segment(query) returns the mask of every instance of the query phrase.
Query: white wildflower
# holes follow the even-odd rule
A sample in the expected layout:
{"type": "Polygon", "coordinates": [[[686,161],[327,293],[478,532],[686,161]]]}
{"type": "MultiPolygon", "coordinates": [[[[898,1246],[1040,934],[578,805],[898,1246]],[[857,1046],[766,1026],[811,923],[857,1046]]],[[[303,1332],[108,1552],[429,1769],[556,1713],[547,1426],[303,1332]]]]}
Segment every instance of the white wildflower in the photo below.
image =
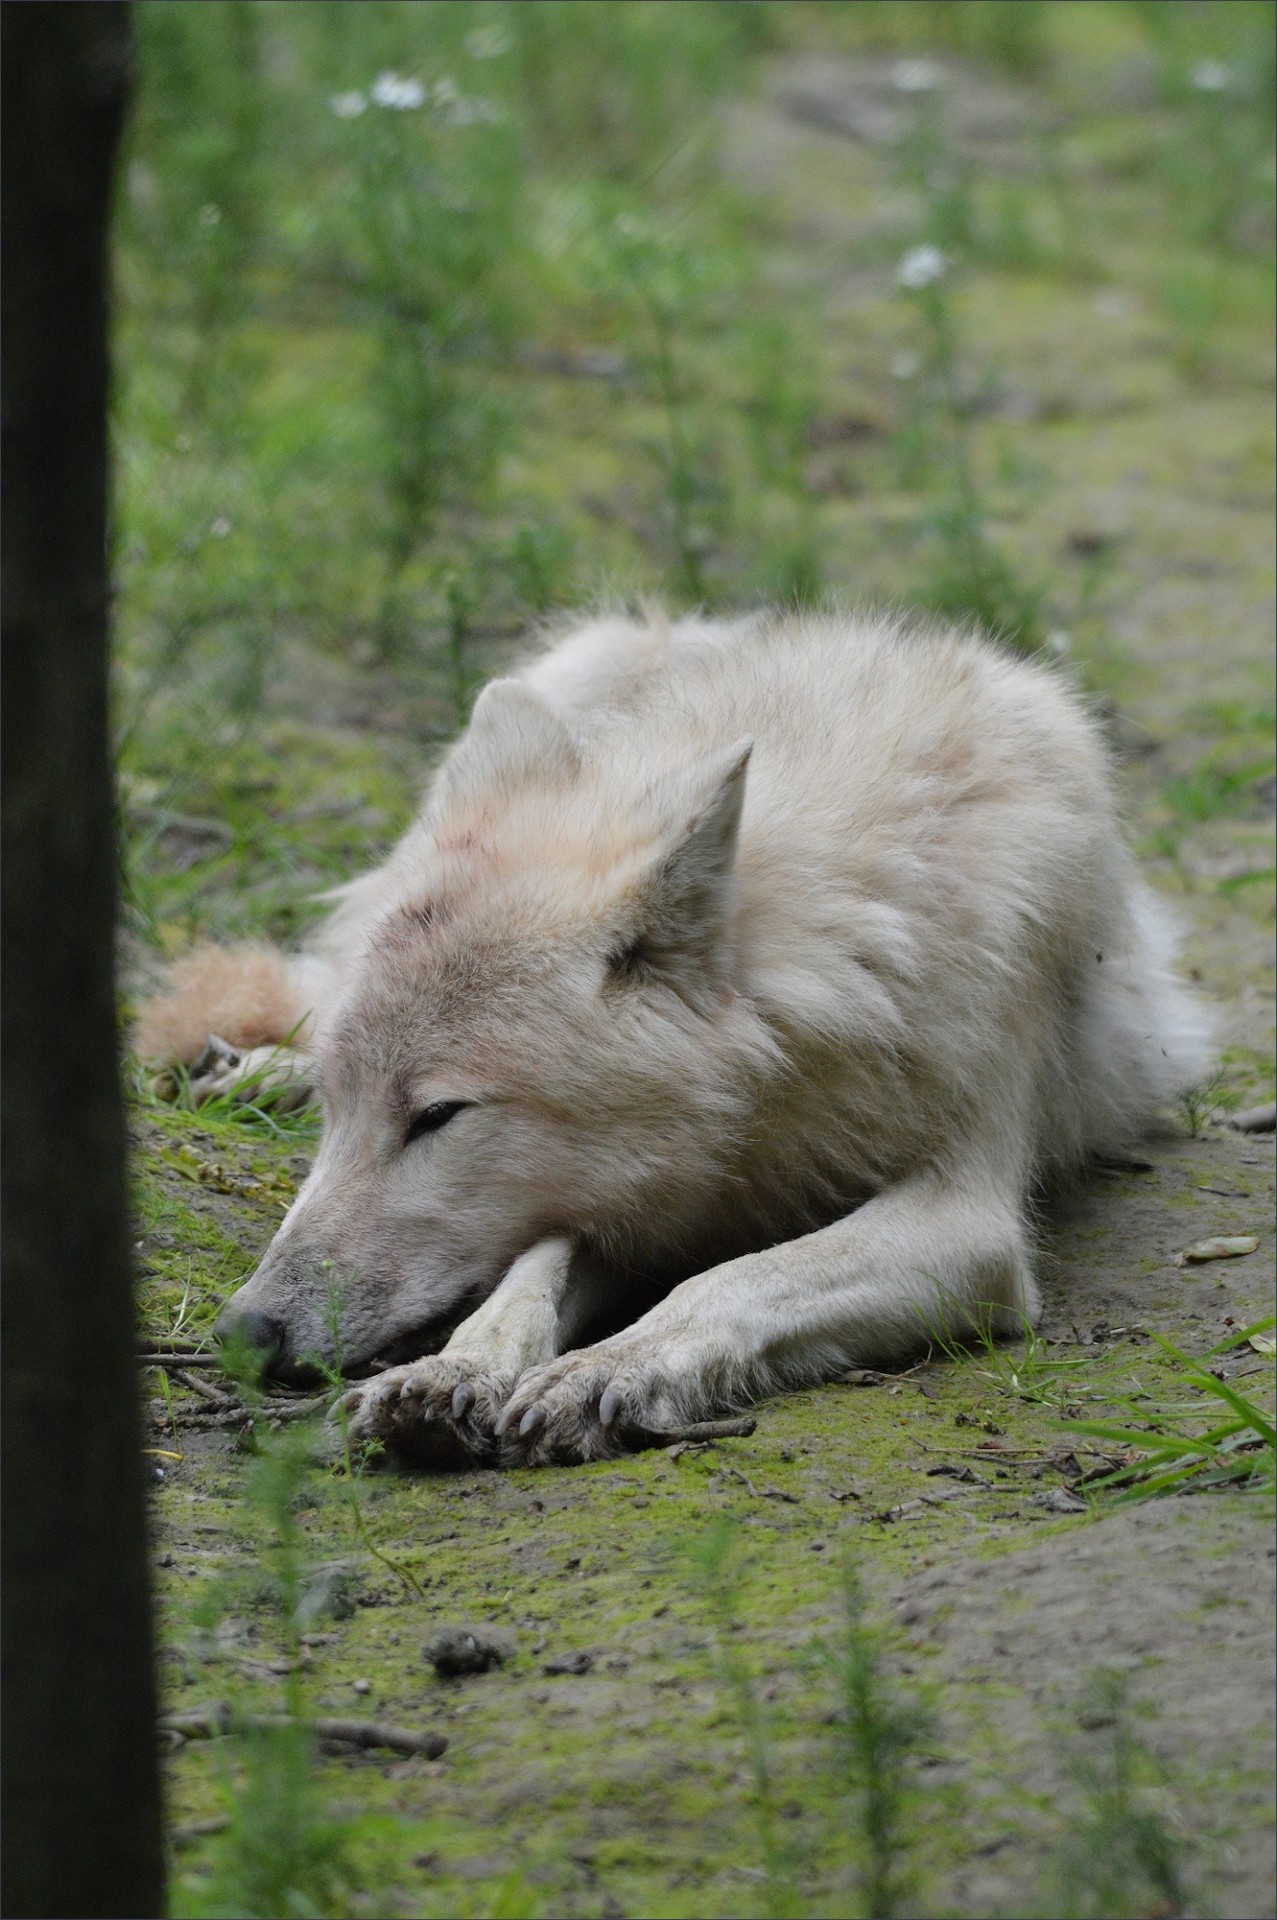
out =
{"type": "Polygon", "coordinates": [[[330,109],[335,116],[341,119],[352,119],[361,115],[368,109],[368,99],[362,91],[356,89],[333,95],[330,100],[330,109]]]}
{"type": "Polygon", "coordinates": [[[915,378],[920,369],[921,363],[919,355],[913,352],[903,351],[893,355],[890,362],[890,372],[893,379],[904,382],[915,378]]]}
{"type": "Polygon", "coordinates": [[[226,538],[232,532],[232,521],[225,516],[219,516],[211,522],[210,532],[213,537],[220,539],[226,538]]]}
{"type": "Polygon", "coordinates": [[[934,62],[923,59],[898,61],[893,67],[891,73],[892,85],[899,91],[907,93],[917,93],[933,91],[941,85],[945,78],[944,70],[934,62]]]}
{"type": "Polygon", "coordinates": [[[1228,90],[1233,80],[1232,70],[1225,64],[1217,60],[1207,58],[1195,64],[1189,75],[1191,85],[1198,91],[1210,93],[1220,93],[1228,90]]]}
{"type": "Polygon", "coordinates": [[[1091,304],[1094,311],[1101,317],[1113,322],[1126,322],[1136,318],[1139,312],[1138,304],[1131,294],[1120,288],[1106,288],[1094,295],[1091,304]]]}
{"type": "Polygon", "coordinates": [[[200,225],[210,227],[214,226],[219,223],[222,217],[221,209],[213,203],[207,203],[199,209],[198,220],[200,225]]]}
{"type": "Polygon", "coordinates": [[[384,108],[401,111],[418,109],[426,103],[426,89],[419,79],[402,77],[392,71],[386,71],[377,76],[370,90],[371,97],[374,103],[384,108]]]}
{"type": "Polygon", "coordinates": [[[1045,645],[1056,657],[1062,657],[1070,651],[1071,643],[1071,637],[1067,631],[1056,628],[1047,633],[1045,637],[1045,645]]]}
{"type": "Polygon", "coordinates": [[[502,118],[500,111],[493,102],[483,98],[464,94],[450,76],[442,76],[430,90],[431,103],[439,119],[446,125],[459,126],[496,123],[502,118]]]}
{"type": "Polygon", "coordinates": [[[925,244],[911,249],[902,257],[897,270],[897,280],[899,285],[910,291],[918,291],[936,283],[942,278],[949,264],[948,257],[935,245],[925,244]]]}
{"type": "Polygon", "coordinates": [[[499,108],[486,98],[474,96],[462,96],[448,110],[445,117],[449,124],[458,126],[499,124],[503,117],[499,108]]]}
{"type": "Polygon", "coordinates": [[[474,29],[465,37],[465,47],[474,59],[484,60],[499,58],[510,50],[513,43],[511,35],[501,26],[489,25],[474,29]]]}

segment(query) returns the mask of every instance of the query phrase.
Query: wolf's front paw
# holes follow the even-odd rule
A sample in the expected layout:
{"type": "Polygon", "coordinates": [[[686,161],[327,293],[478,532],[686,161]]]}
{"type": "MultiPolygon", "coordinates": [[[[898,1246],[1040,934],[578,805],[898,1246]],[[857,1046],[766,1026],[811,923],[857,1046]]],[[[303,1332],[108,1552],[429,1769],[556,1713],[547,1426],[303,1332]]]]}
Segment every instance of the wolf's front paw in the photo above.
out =
{"type": "Polygon", "coordinates": [[[675,1384],[673,1376],[644,1353],[628,1352],[622,1343],[606,1342],[568,1354],[521,1377],[497,1423],[502,1466],[568,1465],[609,1458],[662,1443],[698,1412],[675,1384]]]}
{"type": "Polygon", "coordinates": [[[379,1374],[344,1396],[350,1439],[362,1450],[375,1447],[414,1467],[438,1470],[457,1470],[496,1464],[499,1451],[495,1428],[514,1381],[480,1371],[477,1364],[460,1356],[436,1355],[379,1374]]]}
{"type": "Polygon", "coordinates": [[[335,1421],[344,1413],[346,1434],[353,1452],[358,1456],[383,1454],[388,1447],[396,1408],[404,1381],[411,1368],[402,1366],[383,1372],[351,1388],[335,1402],[328,1415],[329,1421],[335,1421]]]}

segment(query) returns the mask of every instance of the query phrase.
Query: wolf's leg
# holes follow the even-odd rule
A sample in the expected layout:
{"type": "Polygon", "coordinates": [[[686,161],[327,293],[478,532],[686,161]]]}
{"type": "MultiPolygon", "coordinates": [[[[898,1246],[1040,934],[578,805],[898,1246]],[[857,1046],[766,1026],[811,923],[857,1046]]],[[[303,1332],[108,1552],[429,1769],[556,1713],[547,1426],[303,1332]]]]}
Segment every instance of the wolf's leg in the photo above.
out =
{"type": "Polygon", "coordinates": [[[309,1104],[314,1099],[310,1059],[299,1050],[284,1046],[264,1046],[247,1049],[235,1048],[216,1034],[210,1034],[205,1050],[190,1067],[190,1092],[192,1103],[197,1107],[225,1094],[237,1105],[249,1105],[269,1095],[273,1112],[289,1113],[309,1104]]]}
{"type": "Polygon", "coordinates": [[[642,1442],[643,1431],[666,1430],[736,1409],[778,1389],[819,1383],[849,1365],[894,1361],[934,1337],[955,1337],[987,1323],[1009,1331],[1038,1310],[1019,1205],[1002,1184],[982,1172],[965,1180],[916,1175],[825,1229],[773,1249],[739,1258],[684,1282],[633,1326],[608,1339],[540,1366],[521,1379],[497,1423],[507,1464],[562,1464],[614,1455],[642,1442]]]}
{"type": "Polygon", "coordinates": [[[530,1369],[547,1362],[574,1344],[602,1301],[606,1278],[562,1237],[543,1241],[516,1260],[497,1288],[456,1330],[442,1352],[377,1375],[345,1396],[351,1438],[363,1445],[374,1442],[417,1465],[445,1468],[495,1463],[498,1453],[495,1424],[517,1380],[530,1369]]]}

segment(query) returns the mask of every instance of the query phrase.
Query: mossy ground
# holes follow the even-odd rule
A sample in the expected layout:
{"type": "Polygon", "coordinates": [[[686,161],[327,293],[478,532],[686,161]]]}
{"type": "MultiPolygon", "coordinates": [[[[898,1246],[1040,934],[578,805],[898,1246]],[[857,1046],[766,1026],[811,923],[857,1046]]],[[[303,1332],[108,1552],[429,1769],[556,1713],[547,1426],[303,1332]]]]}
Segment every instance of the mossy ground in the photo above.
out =
{"type": "MultiPolygon", "coordinates": [[[[896,1673],[936,1694],[940,1731],[920,1779],[913,1833],[922,1911],[1025,1912],[1067,1816],[1059,1733],[1092,1665],[1128,1665],[1171,1773],[1172,1816],[1201,1849],[1202,1904],[1251,1915],[1274,1910],[1268,1835],[1271,1513],[1241,1494],[1128,1509],[1078,1483],[1088,1458],[1069,1425],[1136,1391],[1165,1399],[1174,1371],[1147,1329],[1200,1354],[1272,1306],[1273,1141],[1209,1124],[1150,1144],[1151,1171],[1105,1174],[1043,1227],[1046,1349],[1013,1382],[1011,1359],[937,1356],[898,1379],[795,1395],[762,1410],[753,1438],[568,1472],[347,1480],[321,1465],[298,1484],[307,1563],[353,1562],[353,1605],[307,1634],[304,1687],[310,1708],[442,1729],[450,1743],[442,1761],[326,1756],[319,1775],[333,1808],[354,1818],[351,1911],[366,1914],[752,1914],[765,1906],[750,1773],[689,1552],[720,1514],[739,1521],[737,1635],[772,1723],[783,1825],[812,1912],[849,1910],[853,1897],[824,1683],[801,1651],[836,1622],[843,1555],[856,1555],[896,1673]],[[503,1670],[464,1682],[437,1682],[420,1650],[440,1623],[492,1624],[514,1649],[503,1670]],[[1176,1252],[1214,1233],[1258,1233],[1261,1250],[1238,1260],[1179,1268],[1176,1252]],[[592,1656],[588,1673],[547,1676],[546,1662],[574,1650],[592,1656]],[[366,1551],[370,1539],[420,1590],[366,1551]]],[[[1148,872],[1182,910],[1187,966],[1218,1013],[1226,1103],[1272,1098],[1271,368],[1262,260],[1228,257],[1209,326],[1165,295],[1183,259],[1132,156],[1154,120],[1122,8],[1056,8],[1053,92],[952,61],[957,86],[1010,129],[980,191],[1022,234],[954,296],[987,389],[969,427],[1000,547],[1044,595],[1083,681],[1105,700],[1124,763],[1132,834],[1148,872]],[[1024,156],[1055,116],[1073,213],[1024,156]]],[[[124,749],[129,990],[195,934],[295,937],[314,893],[368,864],[408,818],[429,758],[455,722],[454,690],[442,659],[353,656],[291,606],[255,696],[192,726],[191,683],[150,682],[159,616],[151,599],[123,599],[124,705],[142,716],[124,749]]],[[[856,599],[912,598],[933,557],[908,454],[910,314],[892,289],[902,191],[891,149],[816,125],[811,89],[844,104],[865,86],[842,10],[793,8],[784,44],[724,110],[725,191],[745,198],[768,282],[802,316],[819,392],[804,478],[830,588],[856,599]]],[[[168,1706],[279,1701],[281,1640],[262,1517],[244,1491],[251,1459],[195,1392],[174,1385],[171,1410],[148,1373],[163,1690],[168,1706]]],[[[134,1101],[138,1267],[146,1336],[201,1337],[278,1225],[314,1144],[304,1124],[215,1120],[159,1106],[140,1086],[134,1101]]],[[[535,498],[567,527],[573,592],[651,585],[665,536],[651,489],[653,419],[599,382],[535,371],[516,384],[529,430],[509,461],[505,498],[535,498]]],[[[194,1903],[221,1840],[193,1829],[221,1809],[238,1762],[193,1741],[168,1760],[178,1902],[194,1903]]],[[[725,600],[758,596],[792,534],[793,500],[774,496],[738,519],[711,580],[725,600]]],[[[203,520],[239,483],[234,468],[147,443],[133,481],[203,520]]],[[[316,322],[256,339],[267,407],[322,367],[342,367],[346,336],[316,322]]],[[[467,640],[472,676],[508,657],[517,625],[508,606],[467,640]]],[[[727,406],[736,374],[710,334],[693,348],[698,373],[727,406]]],[[[1262,1398],[1272,1360],[1245,1349],[1224,1371],[1262,1398]]],[[[235,631],[210,612],[210,654],[234,657],[235,631]]],[[[371,597],[352,556],[352,602],[371,597]]]]}
{"type": "MultiPolygon", "coordinates": [[[[765,1409],[752,1439],[567,1472],[364,1479],[355,1490],[369,1539],[419,1586],[419,1594],[365,1550],[341,1475],[319,1467],[300,1495],[308,1563],[350,1562],[357,1571],[347,1618],[322,1618],[308,1637],[306,1691],[311,1710],[440,1729],[451,1743],[443,1761],[327,1760],[322,1777],[344,1813],[385,1815],[360,1853],[361,1913],[486,1913],[513,1874],[541,1912],[688,1914],[759,1911],[759,1861],[746,1760],[691,1556],[718,1516],[740,1523],[739,1638],[772,1721],[777,1766],[814,1911],[847,1896],[826,1687],[801,1654],[836,1630],[843,1556],[861,1565],[895,1668],[938,1691],[943,1729],[929,1768],[915,1857],[934,1911],[1017,1910],[1060,1831],[1061,1732],[1093,1666],[1115,1661],[1133,1668],[1181,1787],[1180,1818],[1222,1884],[1262,1913],[1266,1610],[1263,1553],[1271,1518],[1241,1495],[1174,1504],[1172,1561],[1149,1556],[1149,1519],[1077,1484],[1092,1456],[1068,1428],[1134,1389],[1165,1400],[1174,1370],[1141,1330],[1158,1327],[1198,1352],[1263,1311],[1271,1262],[1272,1152],[1215,1129],[1202,1139],[1158,1144],[1155,1173],[1116,1177],[1048,1233],[1046,1356],[1012,1383],[1015,1353],[935,1360],[897,1378],[794,1395],[765,1409]],[[436,1681],[422,1647],[441,1624],[492,1626],[514,1650],[503,1670],[463,1682],[436,1681]],[[1174,1251],[1209,1231],[1262,1231],[1263,1251],[1225,1266],[1177,1269],[1174,1251]],[[583,1676],[547,1677],[546,1662],[579,1651],[594,1663],[583,1676]],[[1061,1518],[1051,1499],[1067,1491],[1088,1511],[1061,1518]],[[1061,1615],[1073,1630],[1051,1642],[1046,1624],[1061,1615]]],[[[177,1390],[177,1436],[153,1398],[164,1694],[173,1709],[228,1696],[247,1708],[279,1699],[280,1634],[263,1565],[263,1521],[244,1499],[244,1460],[231,1433],[188,1428],[193,1398],[177,1390]]],[[[260,1246],[279,1216],[274,1199],[213,1192],[167,1225],[213,1261],[260,1246]]],[[[224,1760],[191,1744],[170,1762],[171,1817],[179,1830],[221,1806],[224,1760]]],[[[232,1146],[206,1131],[222,1184],[254,1185],[286,1151],[232,1146]]],[[[1271,1363],[1247,1350],[1226,1372],[1251,1390],[1271,1363]]],[[[208,1839],[179,1849],[179,1871],[193,1874],[208,1839]]],[[[163,1254],[153,1287],[172,1301],[180,1276],[163,1278],[163,1254]]]]}

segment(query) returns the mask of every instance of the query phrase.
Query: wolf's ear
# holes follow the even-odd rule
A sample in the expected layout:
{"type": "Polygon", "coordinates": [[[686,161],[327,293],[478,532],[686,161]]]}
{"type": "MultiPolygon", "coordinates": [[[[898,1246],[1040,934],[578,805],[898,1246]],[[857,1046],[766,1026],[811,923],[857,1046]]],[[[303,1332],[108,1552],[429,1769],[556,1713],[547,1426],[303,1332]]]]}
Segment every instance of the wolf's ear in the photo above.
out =
{"type": "Polygon", "coordinates": [[[579,750],[565,721],[540,694],[516,679],[496,679],[486,687],[475,704],[469,727],[444,766],[442,792],[447,801],[472,801],[488,793],[535,783],[553,784],[574,779],[580,768],[579,750]]]}
{"type": "Polygon", "coordinates": [[[638,891],[637,935],[624,957],[633,966],[665,974],[684,991],[712,985],[725,957],[738,838],[752,739],[744,739],[705,762],[679,786],[678,824],[667,846],[651,866],[638,891]]]}

